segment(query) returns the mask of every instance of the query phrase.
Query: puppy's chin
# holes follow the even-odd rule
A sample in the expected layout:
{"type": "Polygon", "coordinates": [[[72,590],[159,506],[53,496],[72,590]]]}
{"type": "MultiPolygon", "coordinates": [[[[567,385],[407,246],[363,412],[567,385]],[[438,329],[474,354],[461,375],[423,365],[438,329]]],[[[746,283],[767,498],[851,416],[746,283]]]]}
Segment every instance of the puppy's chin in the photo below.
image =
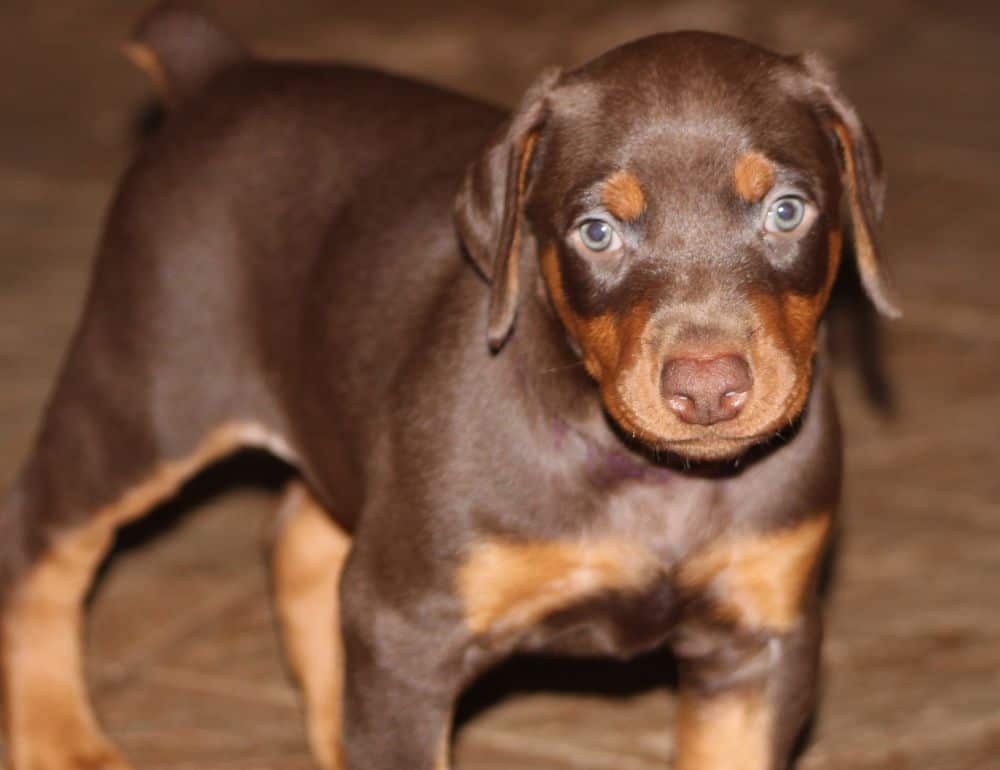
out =
{"type": "MultiPolygon", "coordinates": [[[[698,462],[725,462],[738,460],[757,446],[780,442],[789,427],[795,424],[802,408],[789,409],[763,426],[755,426],[747,432],[735,433],[736,426],[730,423],[723,423],[713,426],[695,426],[682,423],[671,416],[658,420],[649,420],[631,410],[619,400],[604,398],[605,409],[626,441],[632,442],[653,452],[667,452],[685,461],[698,462]]],[[[787,404],[799,408],[801,404],[787,404]]]]}
{"type": "Polygon", "coordinates": [[[750,449],[766,439],[742,439],[738,440],[713,437],[702,439],[692,439],[673,442],[664,440],[659,446],[650,447],[658,451],[667,451],[683,459],[698,462],[708,462],[731,461],[738,459],[747,453],[750,449]]]}
{"type": "Polygon", "coordinates": [[[637,433],[621,426],[623,430],[634,436],[636,441],[654,452],[666,452],[683,460],[693,462],[722,462],[738,460],[754,447],[769,440],[773,434],[766,434],[759,437],[753,437],[733,439],[713,435],[707,430],[704,438],[685,438],[681,439],[637,433]]]}

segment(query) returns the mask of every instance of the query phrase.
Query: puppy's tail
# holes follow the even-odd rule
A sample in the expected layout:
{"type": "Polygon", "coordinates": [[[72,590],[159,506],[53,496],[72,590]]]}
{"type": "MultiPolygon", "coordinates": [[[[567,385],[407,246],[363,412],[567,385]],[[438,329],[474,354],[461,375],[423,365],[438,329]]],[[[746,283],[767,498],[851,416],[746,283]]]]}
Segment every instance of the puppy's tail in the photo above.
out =
{"type": "Polygon", "coordinates": [[[170,107],[183,103],[223,71],[248,60],[251,54],[238,39],[221,25],[184,0],[165,0],[156,5],[142,17],[136,26],[131,40],[123,45],[123,51],[131,61],[148,74],[170,107]]]}

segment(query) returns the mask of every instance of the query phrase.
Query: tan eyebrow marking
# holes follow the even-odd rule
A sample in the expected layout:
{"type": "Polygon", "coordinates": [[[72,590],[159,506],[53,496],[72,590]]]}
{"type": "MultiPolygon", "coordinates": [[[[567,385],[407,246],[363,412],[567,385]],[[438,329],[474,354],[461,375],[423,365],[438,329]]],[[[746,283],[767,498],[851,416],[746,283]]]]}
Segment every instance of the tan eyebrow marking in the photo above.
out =
{"type": "Polygon", "coordinates": [[[734,183],[737,194],[748,202],[759,202],[773,186],[775,181],[775,169],[773,163],[762,154],[756,151],[751,151],[737,159],[734,170],[734,183]]]}
{"type": "Polygon", "coordinates": [[[646,206],[645,195],[636,177],[627,171],[619,170],[606,179],[601,188],[602,203],[612,215],[623,221],[634,221],[642,214],[646,206]]]}

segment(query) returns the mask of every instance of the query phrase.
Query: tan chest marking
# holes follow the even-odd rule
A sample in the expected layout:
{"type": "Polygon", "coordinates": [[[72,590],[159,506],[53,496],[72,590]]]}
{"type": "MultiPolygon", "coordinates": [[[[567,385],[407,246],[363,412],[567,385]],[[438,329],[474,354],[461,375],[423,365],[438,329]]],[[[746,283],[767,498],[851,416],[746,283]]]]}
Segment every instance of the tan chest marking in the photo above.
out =
{"type": "Polygon", "coordinates": [[[830,516],[820,515],[805,521],[792,528],[756,537],[716,543],[687,561],[680,567],[679,578],[682,585],[699,590],[708,590],[722,614],[749,628],[766,629],[782,632],[790,630],[800,615],[807,588],[823,549],[830,526],[830,516]]]}
{"type": "Polygon", "coordinates": [[[763,199],[773,186],[775,181],[775,170],[771,161],[761,153],[753,151],[745,154],[738,158],[734,168],[734,186],[737,194],[747,202],[756,203],[763,199]]]}
{"type": "Polygon", "coordinates": [[[528,629],[552,613],[587,598],[609,591],[638,591],[649,585],[660,571],[660,565],[653,555],[645,549],[617,541],[529,543],[493,539],[475,544],[458,572],[457,581],[464,603],[467,628],[475,634],[508,634],[528,629]]]}

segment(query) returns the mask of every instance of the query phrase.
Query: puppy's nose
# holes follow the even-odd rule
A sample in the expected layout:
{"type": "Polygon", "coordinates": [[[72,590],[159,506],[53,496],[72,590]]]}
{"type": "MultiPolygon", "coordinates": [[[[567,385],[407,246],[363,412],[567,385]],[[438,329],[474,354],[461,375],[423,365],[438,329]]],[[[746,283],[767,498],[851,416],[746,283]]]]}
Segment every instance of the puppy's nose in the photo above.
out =
{"type": "Polygon", "coordinates": [[[741,356],[734,354],[725,354],[708,358],[681,358],[669,359],[664,366],[662,374],[662,390],[670,409],[684,422],[702,425],[710,425],[732,419],[738,415],[748,399],[753,384],[748,362],[741,356]]]}

